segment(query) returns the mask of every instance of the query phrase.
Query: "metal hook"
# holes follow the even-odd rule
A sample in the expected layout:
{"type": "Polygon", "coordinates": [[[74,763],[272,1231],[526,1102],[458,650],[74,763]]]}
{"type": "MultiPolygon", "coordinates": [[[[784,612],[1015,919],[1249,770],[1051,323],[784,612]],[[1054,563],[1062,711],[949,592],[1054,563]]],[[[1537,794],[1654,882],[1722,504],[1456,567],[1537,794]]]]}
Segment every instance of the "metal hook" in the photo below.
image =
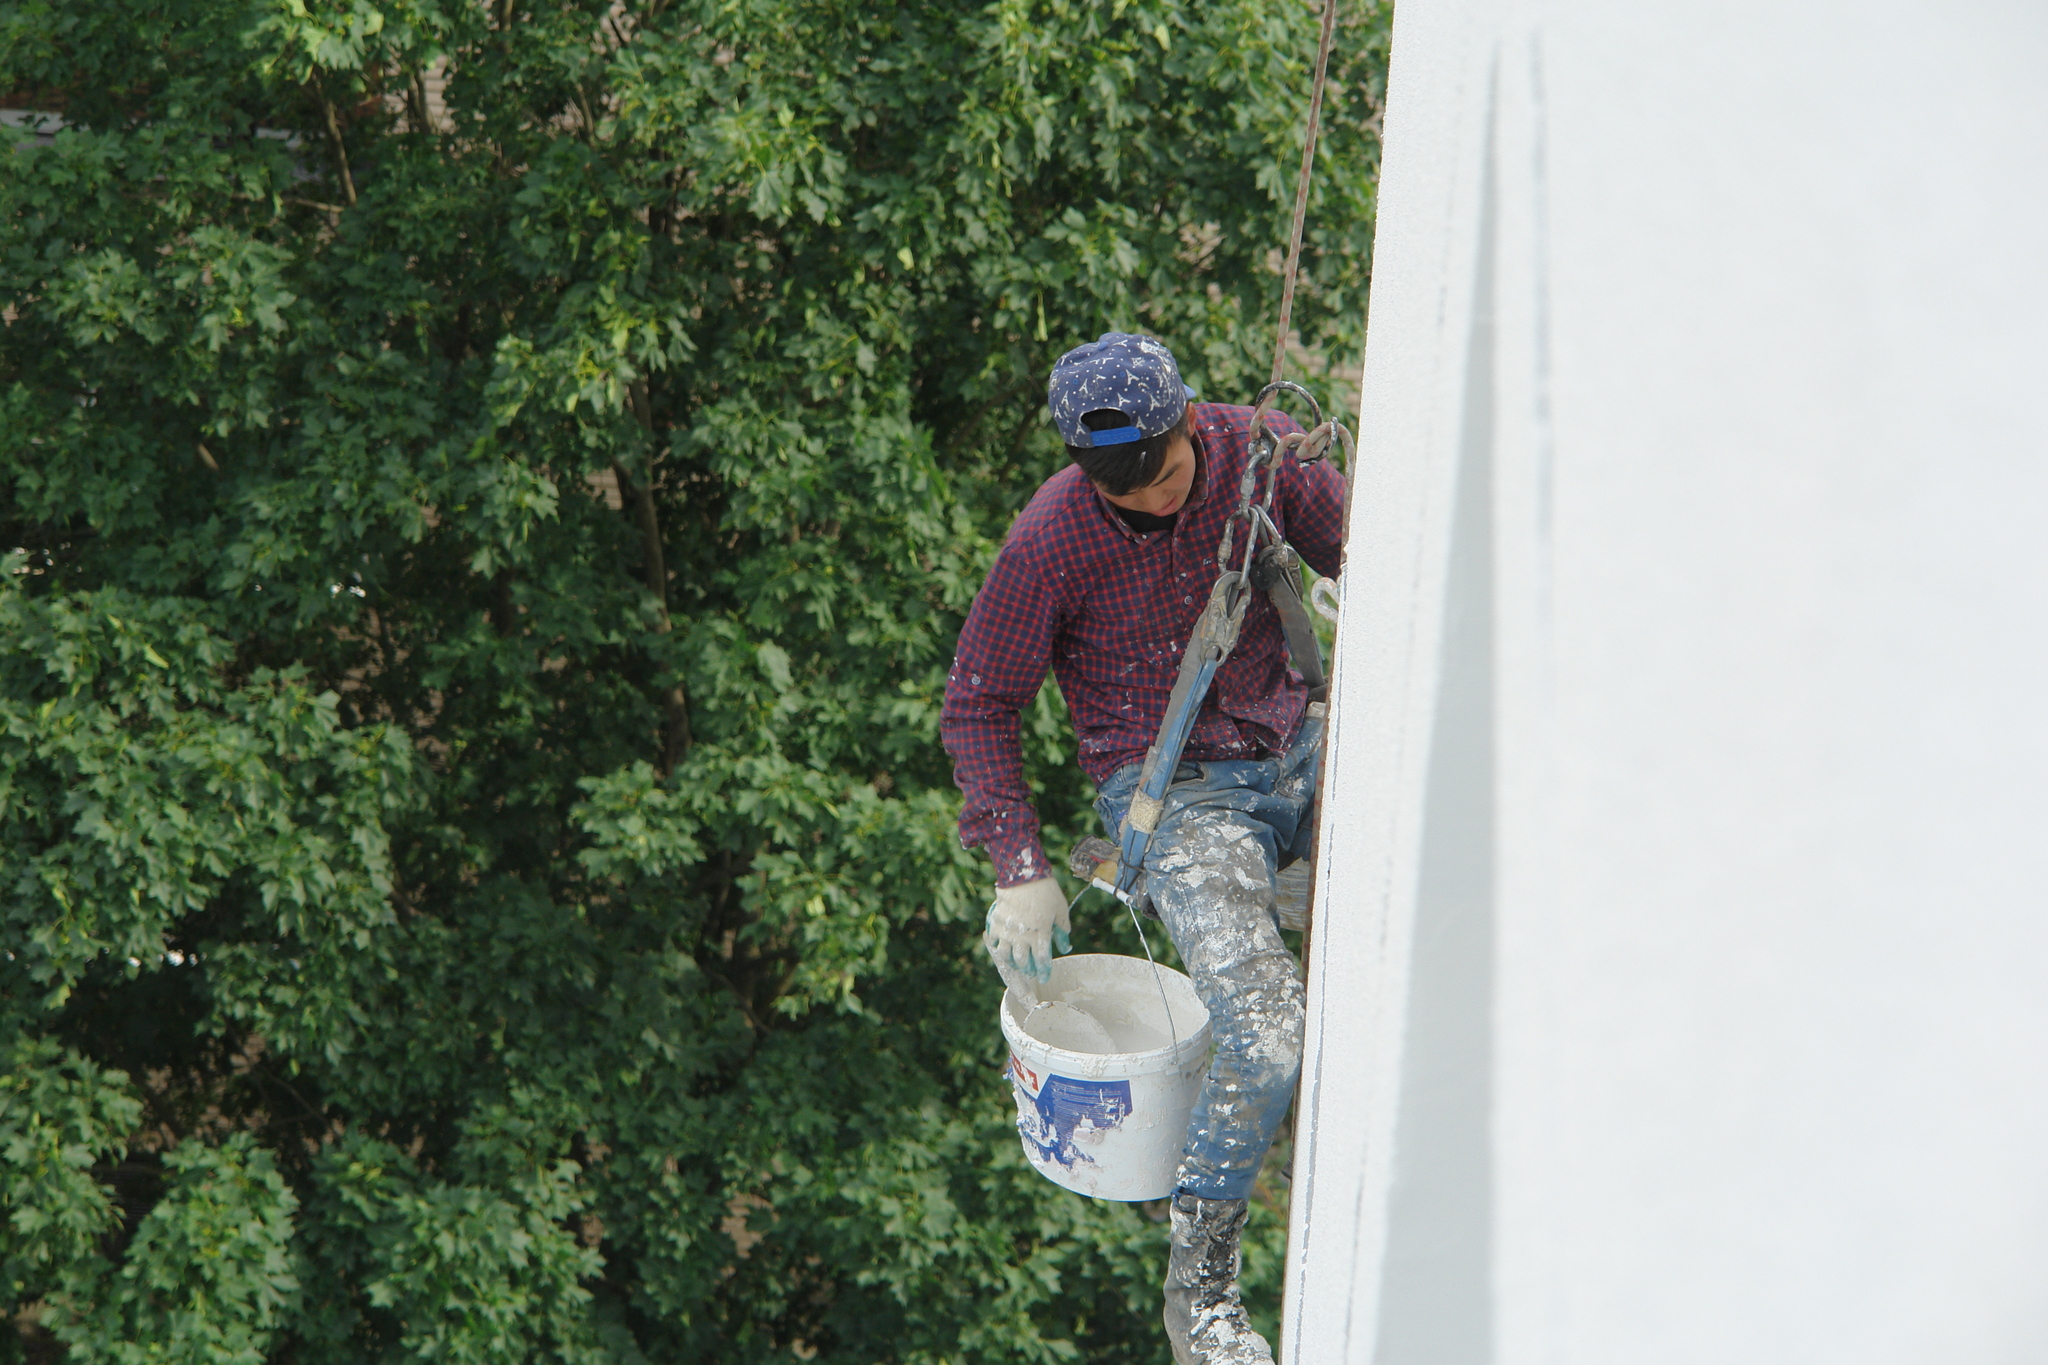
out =
{"type": "Polygon", "coordinates": [[[1271,410],[1273,397],[1284,390],[1301,398],[1309,407],[1312,419],[1308,426],[1312,429],[1323,424],[1323,418],[1320,407],[1313,395],[1304,387],[1292,381],[1277,380],[1262,388],[1255,401],[1255,409],[1251,422],[1251,434],[1254,439],[1265,438],[1270,441],[1264,426],[1265,415],[1271,410]]]}

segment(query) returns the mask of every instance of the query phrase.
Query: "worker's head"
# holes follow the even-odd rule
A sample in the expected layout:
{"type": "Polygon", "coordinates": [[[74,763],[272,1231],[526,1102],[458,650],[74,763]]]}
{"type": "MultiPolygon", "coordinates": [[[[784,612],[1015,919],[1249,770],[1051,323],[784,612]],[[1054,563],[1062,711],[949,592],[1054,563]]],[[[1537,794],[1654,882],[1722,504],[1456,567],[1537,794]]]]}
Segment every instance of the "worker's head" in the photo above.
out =
{"type": "Polygon", "coordinates": [[[1193,448],[1188,431],[1189,402],[1195,393],[1183,383],[1171,352],[1154,338],[1110,332],[1098,340],[1069,351],[1054,366],[1048,385],[1048,402],[1070,457],[1110,501],[1132,510],[1161,515],[1178,510],[1191,491],[1195,472],[1193,448]]]}

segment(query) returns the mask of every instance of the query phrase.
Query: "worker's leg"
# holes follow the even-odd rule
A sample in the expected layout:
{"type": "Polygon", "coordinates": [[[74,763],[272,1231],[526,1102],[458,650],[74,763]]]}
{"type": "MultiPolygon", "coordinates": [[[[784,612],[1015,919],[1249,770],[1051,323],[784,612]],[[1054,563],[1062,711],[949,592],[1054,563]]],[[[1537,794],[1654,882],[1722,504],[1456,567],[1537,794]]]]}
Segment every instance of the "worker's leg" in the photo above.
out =
{"type": "MultiPolygon", "coordinates": [[[[1280,855],[1301,853],[1305,821],[1315,790],[1315,749],[1311,742],[1280,758],[1258,762],[1183,764],[1147,861],[1147,887],[1209,1013],[1215,1053],[1190,1122],[1172,1213],[1173,1241],[1166,1282],[1164,1318],[1179,1365],[1247,1365],[1272,1359],[1266,1343],[1251,1330],[1237,1295],[1238,1249],[1250,1188],[1291,1098],[1300,1060],[1304,1005],[1295,960],[1280,938],[1272,907],[1273,875],[1280,855]]],[[[1136,773],[1129,768],[1105,784],[1098,807],[1113,831],[1120,822],[1136,773]]]]}
{"type": "Polygon", "coordinates": [[[1178,1365],[1262,1365],[1272,1359],[1267,1343],[1251,1327],[1239,1294],[1240,1244],[1251,1187],[1291,1099],[1300,1063],[1304,1008],[1295,960],[1281,940],[1272,908],[1274,841],[1271,827],[1238,810],[1196,804],[1164,819],[1148,867],[1147,886],[1210,1015],[1214,1051],[1190,1121],[1171,1212],[1172,1241],[1164,1287],[1163,1319],[1178,1365]]]}
{"type": "Polygon", "coordinates": [[[1148,864],[1147,888],[1209,1014],[1214,1048],[1210,1068],[1191,1118],[1178,1187],[1206,1199],[1246,1198],[1291,1098],[1299,1068],[1303,1023],[1303,993],[1295,958],[1282,941],[1272,911],[1274,840],[1270,827],[1240,811],[1197,805],[1163,821],[1148,864]]]}
{"type": "MultiPolygon", "coordinates": [[[[1166,809],[1147,858],[1147,889],[1210,1016],[1216,1051],[1190,1122],[1179,1187],[1205,1198],[1245,1198],[1293,1094],[1303,1032],[1303,994],[1295,959],[1282,940],[1272,910],[1274,873],[1281,858],[1305,854],[1309,815],[1316,793],[1321,725],[1311,722],[1287,754],[1265,760],[1183,763],[1167,796],[1166,809]]],[[[1138,776],[1135,764],[1104,782],[1097,809],[1114,837],[1138,776]]]]}

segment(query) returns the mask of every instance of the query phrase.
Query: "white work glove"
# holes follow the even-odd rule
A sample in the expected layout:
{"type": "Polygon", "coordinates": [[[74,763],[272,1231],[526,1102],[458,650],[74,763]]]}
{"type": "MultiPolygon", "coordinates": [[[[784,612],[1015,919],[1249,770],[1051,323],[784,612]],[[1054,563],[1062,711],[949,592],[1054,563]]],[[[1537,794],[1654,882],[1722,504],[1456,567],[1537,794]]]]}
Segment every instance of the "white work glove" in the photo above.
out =
{"type": "Polygon", "coordinates": [[[1071,950],[1068,903],[1057,882],[1049,877],[997,890],[986,921],[984,945],[1006,982],[1014,977],[1028,977],[1044,983],[1050,979],[1055,946],[1061,954],[1071,950]]]}

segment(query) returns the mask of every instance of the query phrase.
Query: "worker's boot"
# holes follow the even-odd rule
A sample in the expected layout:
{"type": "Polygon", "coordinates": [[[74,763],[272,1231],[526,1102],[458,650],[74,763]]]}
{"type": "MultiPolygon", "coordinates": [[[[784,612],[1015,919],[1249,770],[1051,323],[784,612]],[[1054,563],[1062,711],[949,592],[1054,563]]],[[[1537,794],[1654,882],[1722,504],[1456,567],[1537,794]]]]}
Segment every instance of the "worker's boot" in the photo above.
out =
{"type": "Polygon", "coordinates": [[[1171,1207],[1172,1243],[1164,1289],[1164,1321],[1177,1365],[1269,1365],[1273,1358],[1268,1344],[1251,1328],[1239,1294],[1240,1241],[1247,1214],[1246,1200],[1211,1200],[1183,1192],[1175,1194],[1171,1207]]]}

